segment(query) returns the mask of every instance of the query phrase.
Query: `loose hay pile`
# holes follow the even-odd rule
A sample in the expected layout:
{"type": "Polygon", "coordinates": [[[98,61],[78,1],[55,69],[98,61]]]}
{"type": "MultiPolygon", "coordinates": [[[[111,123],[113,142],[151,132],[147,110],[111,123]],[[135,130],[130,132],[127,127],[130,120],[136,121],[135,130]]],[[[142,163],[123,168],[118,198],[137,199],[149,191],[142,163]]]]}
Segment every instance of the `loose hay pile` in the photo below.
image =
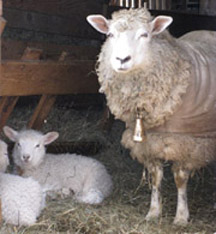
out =
{"type": "MultiPolygon", "coordinates": [[[[133,234],[144,233],[150,234],[155,233],[212,233],[216,232],[216,212],[213,208],[213,190],[212,186],[213,182],[211,168],[208,168],[196,174],[191,178],[188,189],[188,196],[191,213],[191,221],[187,227],[177,227],[172,225],[172,217],[175,213],[176,193],[175,187],[169,164],[165,169],[165,178],[163,182],[163,197],[164,209],[163,215],[159,221],[148,223],[144,219],[149,207],[150,193],[147,183],[143,186],[140,184],[142,175],[142,166],[137,162],[132,160],[127,152],[120,144],[121,135],[124,128],[123,122],[115,121],[110,132],[103,132],[99,127],[100,120],[102,117],[102,110],[91,106],[88,108],[79,110],[75,109],[63,109],[58,106],[54,107],[41,131],[45,131],[56,130],[60,132],[60,137],[59,142],[78,142],[76,141],[96,142],[100,145],[99,149],[90,153],[94,157],[104,163],[113,178],[115,188],[113,194],[100,205],[95,206],[79,204],[70,199],[56,199],[47,201],[47,205],[36,224],[28,228],[20,227],[14,227],[10,225],[2,224],[0,231],[1,234],[22,233],[85,233],[93,234],[100,233],[129,233],[133,234]]],[[[18,106],[7,124],[12,127],[19,129],[26,125],[28,119],[32,112],[32,106],[18,106]]],[[[5,140],[4,136],[1,137],[5,140]]]]}

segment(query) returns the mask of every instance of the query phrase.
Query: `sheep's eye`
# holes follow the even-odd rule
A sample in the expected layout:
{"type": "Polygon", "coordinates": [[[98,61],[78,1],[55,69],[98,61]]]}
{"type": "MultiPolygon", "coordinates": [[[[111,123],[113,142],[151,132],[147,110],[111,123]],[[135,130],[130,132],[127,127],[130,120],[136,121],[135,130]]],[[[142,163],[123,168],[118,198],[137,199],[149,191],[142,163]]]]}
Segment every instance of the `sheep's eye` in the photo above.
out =
{"type": "Polygon", "coordinates": [[[143,33],[139,36],[142,38],[147,38],[148,37],[148,33],[146,32],[144,33],[143,33]]]}
{"type": "Polygon", "coordinates": [[[40,146],[40,144],[38,144],[34,147],[37,148],[41,147],[40,146]]]}
{"type": "Polygon", "coordinates": [[[113,33],[109,33],[108,32],[107,37],[111,38],[115,36],[114,35],[113,33]]]}
{"type": "Polygon", "coordinates": [[[20,143],[18,141],[17,146],[20,147],[20,143]]]}

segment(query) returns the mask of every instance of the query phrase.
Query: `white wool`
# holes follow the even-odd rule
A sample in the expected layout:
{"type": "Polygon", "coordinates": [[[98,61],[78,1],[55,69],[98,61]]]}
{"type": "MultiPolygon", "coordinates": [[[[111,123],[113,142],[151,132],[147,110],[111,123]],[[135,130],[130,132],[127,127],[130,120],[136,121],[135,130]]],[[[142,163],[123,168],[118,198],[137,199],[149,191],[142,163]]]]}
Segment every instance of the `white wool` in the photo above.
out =
{"type": "Polygon", "coordinates": [[[0,140],[0,172],[5,172],[9,164],[8,154],[7,149],[7,144],[4,142],[0,140]]]}
{"type": "MultiPolygon", "coordinates": [[[[68,196],[72,193],[79,202],[94,204],[101,203],[105,197],[106,197],[111,193],[112,187],[112,182],[111,178],[103,164],[92,158],[74,154],[45,154],[45,145],[48,137],[55,137],[49,143],[55,139],[56,139],[55,132],[48,133],[45,135],[37,131],[31,130],[26,130],[18,132],[13,130],[16,138],[16,143],[13,152],[13,158],[15,163],[22,171],[22,177],[31,177],[38,181],[42,185],[43,191],[50,195],[60,194],[62,196],[68,196]]],[[[9,139],[13,140],[13,137],[9,139]]]]}
{"type": "Polygon", "coordinates": [[[9,163],[7,155],[7,146],[4,142],[0,141],[0,158],[1,168],[4,168],[4,170],[1,170],[0,177],[0,189],[1,209],[3,220],[8,223],[15,225],[22,225],[26,226],[34,224],[41,211],[45,204],[44,201],[41,187],[38,182],[31,178],[23,178],[19,176],[7,174],[3,173],[6,169],[9,163]]]}
{"type": "Polygon", "coordinates": [[[15,225],[22,225],[26,226],[34,224],[41,211],[44,206],[42,191],[41,187],[38,182],[31,178],[23,178],[19,176],[7,174],[0,173],[0,194],[2,205],[2,212],[3,220],[8,223],[15,225]]]}
{"type": "Polygon", "coordinates": [[[150,209],[146,217],[147,220],[157,218],[161,213],[160,186],[163,172],[162,161],[172,161],[175,181],[178,190],[177,209],[174,224],[186,224],[189,217],[186,189],[190,171],[203,167],[215,160],[216,144],[216,97],[215,93],[216,83],[215,75],[216,71],[216,32],[204,31],[191,32],[178,39],[174,38],[166,29],[172,22],[172,17],[160,15],[153,19],[146,8],[120,10],[114,13],[109,21],[101,15],[91,15],[87,17],[88,22],[98,31],[107,35],[98,58],[96,70],[101,87],[99,91],[106,95],[107,104],[116,118],[125,122],[126,129],[122,137],[122,144],[130,150],[131,156],[135,158],[147,168],[152,178],[152,192],[150,209]],[[144,142],[134,142],[133,138],[138,108],[142,117],[146,138],[144,142]]]}

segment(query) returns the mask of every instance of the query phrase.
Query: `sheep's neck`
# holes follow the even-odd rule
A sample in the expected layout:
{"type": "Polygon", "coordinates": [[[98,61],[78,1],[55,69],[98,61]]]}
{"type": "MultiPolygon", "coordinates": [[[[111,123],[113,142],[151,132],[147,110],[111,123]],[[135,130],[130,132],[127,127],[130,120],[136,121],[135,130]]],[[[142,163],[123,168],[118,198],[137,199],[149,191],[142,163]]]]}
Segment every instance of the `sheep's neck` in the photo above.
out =
{"type": "Polygon", "coordinates": [[[151,67],[142,70],[140,69],[127,74],[118,74],[114,72],[111,73],[110,78],[107,77],[107,74],[103,74],[103,67],[99,68],[99,80],[101,84],[101,88],[106,95],[108,103],[108,105],[115,117],[124,121],[128,124],[132,123],[133,125],[135,120],[137,107],[145,110],[143,114],[144,124],[146,129],[162,125],[174,112],[181,103],[181,97],[183,93],[185,93],[188,86],[190,73],[189,71],[190,67],[189,63],[178,55],[178,51],[172,48],[172,52],[168,47],[165,56],[162,51],[157,54],[156,58],[152,57],[151,67]]]}

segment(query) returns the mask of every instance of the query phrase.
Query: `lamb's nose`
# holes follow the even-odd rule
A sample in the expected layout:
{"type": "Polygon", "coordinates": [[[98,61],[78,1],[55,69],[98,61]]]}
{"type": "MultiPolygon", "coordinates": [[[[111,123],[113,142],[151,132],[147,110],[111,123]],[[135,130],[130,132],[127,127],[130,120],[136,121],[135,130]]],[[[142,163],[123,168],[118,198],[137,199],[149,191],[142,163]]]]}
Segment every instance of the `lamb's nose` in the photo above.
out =
{"type": "Polygon", "coordinates": [[[128,62],[130,59],[131,61],[131,56],[128,56],[124,58],[123,59],[118,57],[115,58],[118,60],[120,60],[121,64],[128,62]]]}
{"type": "Polygon", "coordinates": [[[30,157],[30,155],[29,154],[25,154],[24,156],[23,154],[23,158],[26,162],[30,157]]]}

